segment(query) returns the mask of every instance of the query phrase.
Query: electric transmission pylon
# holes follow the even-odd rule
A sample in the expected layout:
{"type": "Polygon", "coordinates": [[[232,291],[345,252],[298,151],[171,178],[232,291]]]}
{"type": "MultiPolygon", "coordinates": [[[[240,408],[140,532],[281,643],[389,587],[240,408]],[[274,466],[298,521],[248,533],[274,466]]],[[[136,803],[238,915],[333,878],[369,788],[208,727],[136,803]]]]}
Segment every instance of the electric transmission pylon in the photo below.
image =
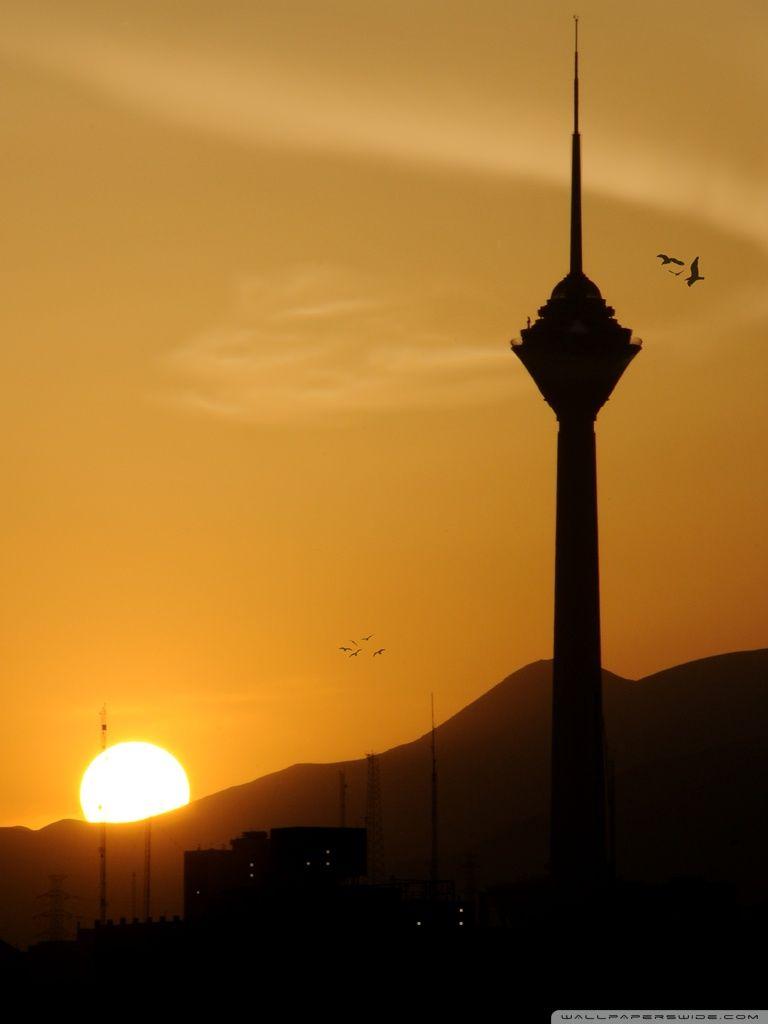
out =
{"type": "Polygon", "coordinates": [[[45,908],[33,916],[37,919],[46,921],[47,925],[38,937],[42,940],[55,942],[64,941],[70,938],[70,932],[69,923],[74,917],[73,913],[66,909],[66,903],[72,898],[70,894],[64,891],[62,884],[67,876],[63,875],[51,874],[49,878],[49,890],[37,895],[36,899],[46,901],[45,908]]]}

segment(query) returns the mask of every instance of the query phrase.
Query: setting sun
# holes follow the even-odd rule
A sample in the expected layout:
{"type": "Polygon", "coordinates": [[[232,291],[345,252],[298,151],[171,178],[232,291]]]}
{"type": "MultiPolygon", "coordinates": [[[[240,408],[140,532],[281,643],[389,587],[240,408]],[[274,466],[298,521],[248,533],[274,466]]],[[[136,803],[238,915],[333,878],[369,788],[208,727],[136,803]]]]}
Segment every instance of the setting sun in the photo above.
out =
{"type": "Polygon", "coordinates": [[[80,790],[80,801],[85,818],[90,822],[107,822],[114,823],[136,821],[172,810],[188,803],[190,796],[189,784],[185,771],[176,758],[160,747],[144,742],[125,742],[109,747],[93,760],[84,773],[80,790]]]}

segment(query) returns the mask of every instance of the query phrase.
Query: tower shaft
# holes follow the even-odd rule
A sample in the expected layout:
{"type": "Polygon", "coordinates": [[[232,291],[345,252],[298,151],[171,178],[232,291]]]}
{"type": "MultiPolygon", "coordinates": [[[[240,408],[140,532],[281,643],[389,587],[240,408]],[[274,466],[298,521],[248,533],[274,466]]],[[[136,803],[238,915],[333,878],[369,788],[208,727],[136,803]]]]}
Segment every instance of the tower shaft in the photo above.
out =
{"type": "Polygon", "coordinates": [[[375,753],[366,754],[367,760],[367,779],[366,812],[365,822],[367,831],[367,850],[368,864],[367,875],[370,882],[375,884],[381,882],[384,876],[383,849],[383,831],[379,758],[375,753]]]}
{"type": "Polygon", "coordinates": [[[346,772],[340,769],[338,774],[339,786],[339,824],[342,828],[346,827],[347,817],[347,787],[346,772]]]}
{"type": "Polygon", "coordinates": [[[551,863],[554,876],[563,881],[575,879],[599,881],[605,874],[608,858],[605,806],[605,775],[601,664],[595,432],[591,414],[562,417],[558,433],[553,689],[552,712],[551,863]]]}

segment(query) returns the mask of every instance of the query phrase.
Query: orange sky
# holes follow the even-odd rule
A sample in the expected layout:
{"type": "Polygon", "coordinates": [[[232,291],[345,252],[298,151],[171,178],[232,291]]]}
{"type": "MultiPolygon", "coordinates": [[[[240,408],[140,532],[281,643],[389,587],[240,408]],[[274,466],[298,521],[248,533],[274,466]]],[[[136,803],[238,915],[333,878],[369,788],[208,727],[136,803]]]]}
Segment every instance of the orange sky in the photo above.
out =
{"type": "MultiPolygon", "coordinates": [[[[78,812],[79,775],[98,747],[98,708],[107,701],[112,741],[140,739],[165,745],[184,763],[197,797],[293,762],[353,757],[412,738],[428,725],[430,689],[442,720],[521,664],[551,655],[555,420],[507,345],[566,270],[572,7],[558,1],[535,13],[490,0],[477,9],[451,0],[356,1],[106,0],[9,0],[0,47],[2,362],[3,567],[0,618],[4,702],[0,823],[37,825],[78,812]],[[372,631],[386,656],[345,660],[336,647],[372,631]]],[[[762,0],[687,8],[651,0],[639,6],[594,0],[581,5],[585,269],[645,345],[598,421],[604,662],[630,677],[710,653],[768,645],[764,611],[768,336],[768,146],[762,126],[768,91],[768,10],[762,0]],[[659,251],[699,260],[706,282],[690,290],[656,266],[659,251]]]]}

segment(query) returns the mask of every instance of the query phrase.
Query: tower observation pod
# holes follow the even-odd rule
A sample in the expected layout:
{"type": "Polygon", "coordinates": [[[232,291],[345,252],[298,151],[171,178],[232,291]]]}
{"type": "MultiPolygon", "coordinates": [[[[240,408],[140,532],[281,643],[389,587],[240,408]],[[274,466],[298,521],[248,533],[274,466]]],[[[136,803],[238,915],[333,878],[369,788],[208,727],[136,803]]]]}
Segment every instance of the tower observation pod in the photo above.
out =
{"type": "Polygon", "coordinates": [[[523,330],[513,349],[557,417],[558,427],[551,789],[550,864],[553,882],[571,892],[588,891],[607,880],[610,875],[602,698],[595,434],[595,418],[640,347],[631,330],[620,325],[597,287],[582,271],[581,166],[579,122],[578,22],[576,18],[569,272],[556,286],[534,323],[523,330]]]}

